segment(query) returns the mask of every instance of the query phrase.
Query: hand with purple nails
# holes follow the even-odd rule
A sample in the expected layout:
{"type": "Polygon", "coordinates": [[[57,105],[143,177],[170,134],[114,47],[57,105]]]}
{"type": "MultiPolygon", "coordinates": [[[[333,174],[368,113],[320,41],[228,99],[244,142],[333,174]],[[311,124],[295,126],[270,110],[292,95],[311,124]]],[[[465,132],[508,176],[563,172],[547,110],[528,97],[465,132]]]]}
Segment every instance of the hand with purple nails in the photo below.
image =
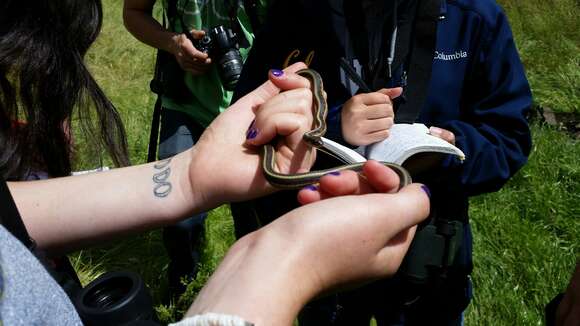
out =
{"type": "Polygon", "coordinates": [[[412,184],[393,194],[398,186],[398,178],[395,173],[377,162],[370,161],[364,166],[367,181],[351,171],[344,171],[337,175],[328,175],[322,178],[319,187],[311,186],[301,192],[320,192],[318,198],[310,197],[310,204],[295,209],[262,228],[241,238],[230,250],[212,277],[197,297],[187,315],[193,315],[209,311],[217,311],[237,315],[257,325],[290,325],[304,304],[320,294],[380,278],[389,277],[397,271],[415,233],[416,225],[429,216],[429,194],[418,184],[412,184]]]}
{"type": "Polygon", "coordinates": [[[233,104],[208,127],[195,147],[191,150],[190,183],[193,187],[192,202],[201,197],[205,208],[215,207],[218,203],[245,200],[265,195],[275,190],[265,180],[260,164],[259,149],[265,143],[275,141],[277,169],[280,173],[293,174],[308,171],[315,160],[315,150],[302,141],[302,135],[312,127],[312,96],[309,80],[294,73],[306,67],[303,63],[297,63],[283,70],[270,70],[269,81],[233,104]]]}

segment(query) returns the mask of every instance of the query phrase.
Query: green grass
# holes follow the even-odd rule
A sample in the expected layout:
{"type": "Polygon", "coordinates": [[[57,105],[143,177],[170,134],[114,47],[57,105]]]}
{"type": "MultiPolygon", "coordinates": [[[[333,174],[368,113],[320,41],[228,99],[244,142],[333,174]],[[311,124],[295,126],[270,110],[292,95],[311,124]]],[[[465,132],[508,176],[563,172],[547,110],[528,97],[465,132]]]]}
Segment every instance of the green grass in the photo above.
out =
{"type": "Polygon", "coordinates": [[[514,34],[532,89],[535,102],[541,106],[548,107],[556,111],[573,112],[580,113],[580,88],[578,82],[580,78],[580,18],[580,6],[577,0],[497,0],[507,12],[514,34]]]}
{"type": "MultiPolygon", "coordinates": [[[[534,148],[528,164],[500,192],[478,197],[472,200],[471,212],[474,235],[475,285],[475,298],[466,315],[467,325],[541,325],[543,305],[567,284],[575,262],[580,256],[580,144],[552,127],[535,124],[533,128],[534,148]]],[[[580,78],[579,65],[580,61],[579,10],[576,0],[501,0],[509,16],[534,94],[536,103],[557,111],[578,112],[579,96],[577,82],[580,78]]],[[[151,114],[155,98],[149,91],[148,84],[151,78],[155,52],[132,37],[123,27],[121,17],[122,1],[104,0],[105,20],[103,32],[87,57],[91,70],[120,112],[127,130],[132,163],[145,162],[151,114]]],[[[166,305],[162,304],[166,286],[165,274],[168,262],[161,240],[161,231],[156,231],[71,254],[72,261],[85,284],[108,270],[131,270],[141,274],[153,293],[159,314],[164,321],[176,320],[187,307],[233,241],[233,227],[228,208],[224,206],[210,212],[200,275],[180,300],[166,305]]],[[[78,168],[93,168],[100,164],[99,156],[89,155],[86,149],[80,151],[78,168]]],[[[76,142],[81,150],[87,143],[79,134],[76,142]]],[[[105,165],[111,162],[104,157],[105,165]]]]}

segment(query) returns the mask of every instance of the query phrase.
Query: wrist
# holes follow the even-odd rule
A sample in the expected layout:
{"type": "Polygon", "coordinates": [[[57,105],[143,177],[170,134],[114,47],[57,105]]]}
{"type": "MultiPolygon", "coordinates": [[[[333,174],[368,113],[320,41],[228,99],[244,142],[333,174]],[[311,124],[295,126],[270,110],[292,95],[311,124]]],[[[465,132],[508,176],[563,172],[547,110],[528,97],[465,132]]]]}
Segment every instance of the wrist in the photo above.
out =
{"type": "Polygon", "coordinates": [[[169,37],[164,50],[172,54],[172,55],[176,55],[179,53],[180,47],[180,42],[181,34],[171,32],[169,37]]]}
{"type": "Polygon", "coordinates": [[[291,325],[299,311],[315,293],[305,276],[307,268],[301,264],[299,245],[294,242],[287,241],[287,237],[278,233],[267,226],[266,228],[252,233],[237,241],[230,249],[215,273],[194,302],[187,315],[203,314],[209,312],[229,314],[239,316],[245,320],[256,325],[291,325]]]}

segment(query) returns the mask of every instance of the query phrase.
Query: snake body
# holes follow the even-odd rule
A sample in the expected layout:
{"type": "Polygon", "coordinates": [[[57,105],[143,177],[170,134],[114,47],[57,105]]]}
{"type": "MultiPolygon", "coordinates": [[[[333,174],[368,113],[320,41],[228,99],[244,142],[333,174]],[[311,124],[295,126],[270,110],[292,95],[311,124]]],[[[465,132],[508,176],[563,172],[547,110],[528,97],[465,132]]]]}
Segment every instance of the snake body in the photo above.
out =
{"type": "MultiPolygon", "coordinates": [[[[298,189],[311,184],[317,183],[320,178],[325,175],[334,172],[349,170],[361,173],[364,162],[359,163],[347,164],[327,169],[295,174],[283,174],[276,171],[275,150],[273,144],[267,144],[262,146],[262,168],[264,172],[266,180],[274,187],[284,189],[298,189]]],[[[326,118],[328,107],[324,95],[322,79],[317,71],[310,69],[304,69],[297,72],[297,74],[309,79],[311,83],[314,99],[314,116],[313,129],[303,135],[303,140],[312,146],[320,149],[322,145],[322,138],[326,131],[326,118]]],[[[380,163],[390,168],[398,174],[400,180],[399,189],[411,183],[411,177],[408,171],[400,165],[385,162],[380,163]]]]}

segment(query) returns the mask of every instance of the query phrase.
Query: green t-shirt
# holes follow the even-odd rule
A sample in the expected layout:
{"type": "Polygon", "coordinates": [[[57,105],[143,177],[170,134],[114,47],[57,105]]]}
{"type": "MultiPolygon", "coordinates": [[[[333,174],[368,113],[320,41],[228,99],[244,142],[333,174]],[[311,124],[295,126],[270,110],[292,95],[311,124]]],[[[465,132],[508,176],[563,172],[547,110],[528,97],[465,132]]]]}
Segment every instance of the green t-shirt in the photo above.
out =
{"type": "MultiPolygon", "coordinates": [[[[223,87],[215,64],[212,63],[212,67],[204,74],[199,76],[194,76],[185,71],[183,75],[184,81],[192,96],[185,101],[162,96],[163,107],[187,113],[203,126],[207,127],[215,117],[229,106],[232,95],[232,91],[226,91],[223,87]]],[[[229,11],[230,7],[229,3],[235,3],[235,0],[226,1],[220,0],[177,0],[176,17],[170,17],[170,25],[178,34],[183,31],[181,20],[188,29],[206,30],[219,25],[230,27],[229,11]]],[[[243,8],[241,0],[237,17],[246,38],[251,46],[254,38],[250,21],[243,8]]],[[[240,54],[245,62],[249,51],[249,48],[240,48],[240,54]]],[[[259,10],[264,10],[266,0],[258,0],[259,10]]],[[[167,6],[167,1],[164,1],[164,6],[167,6]]]]}

